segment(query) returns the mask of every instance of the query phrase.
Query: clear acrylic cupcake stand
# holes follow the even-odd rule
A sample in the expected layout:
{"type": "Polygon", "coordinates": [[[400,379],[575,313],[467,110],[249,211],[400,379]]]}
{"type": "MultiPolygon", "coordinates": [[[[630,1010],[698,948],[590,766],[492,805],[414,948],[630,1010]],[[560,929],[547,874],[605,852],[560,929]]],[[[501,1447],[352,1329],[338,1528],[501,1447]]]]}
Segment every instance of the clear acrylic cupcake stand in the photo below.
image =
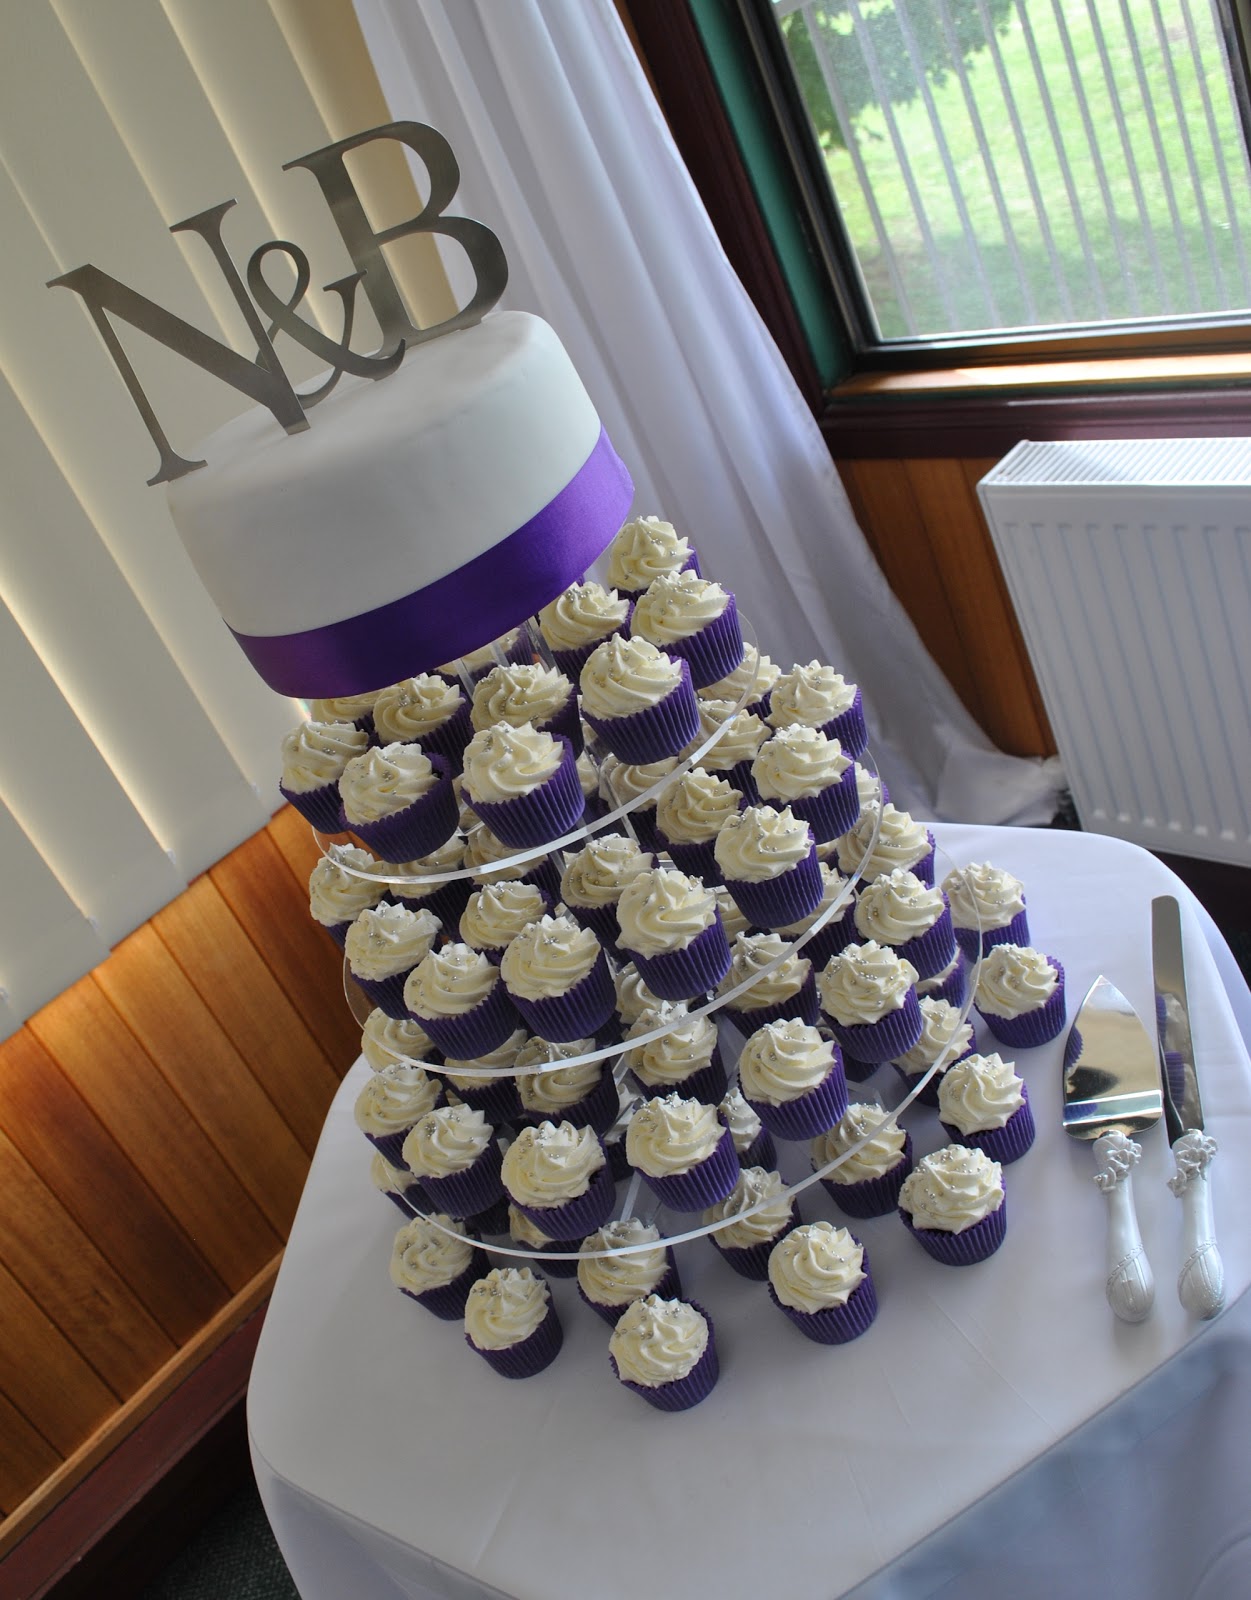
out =
{"type": "MultiPolygon", "coordinates": [[[[674,768],[641,792],[620,801],[614,809],[554,840],[476,866],[419,875],[360,873],[345,863],[342,870],[399,888],[419,883],[425,890],[468,878],[484,883],[532,869],[551,858],[559,872],[565,851],[573,851],[598,834],[623,830],[638,841],[630,814],[655,803],[669,786],[698,764],[719,743],[737,712],[756,701],[754,680],[734,701],[730,715],[679,758],[674,768]]],[[[627,1075],[627,1054],[667,1035],[690,1020],[714,1015],[751,988],[772,976],[845,908],[862,876],[864,867],[876,848],[881,825],[878,815],[864,853],[829,906],[773,960],[736,985],[688,1002],[684,1015],[649,1032],[548,1063],[483,1070],[483,1080],[560,1070],[581,1064],[612,1060],[617,1087],[627,1075]]],[[[661,1224],[672,1217],[632,1171],[615,1217],[623,1221],[635,1216],[659,1226],[662,1245],[671,1247],[710,1235],[793,1198],[824,1180],[881,1133],[876,1127],[841,1154],[788,1183],[780,1191],[715,1222],[669,1231],[661,1224]]],[[[886,1127],[893,1126],[956,1053],[960,1026],[970,1015],[981,959],[969,965],[965,996],[950,1040],[930,1066],[889,1111],[886,1127]]],[[[497,1243],[485,1245],[492,1254],[525,1262],[566,1262],[628,1255],[657,1248],[656,1241],[574,1252],[497,1243]]],[[[353,980],[346,956],[343,965],[345,995],[355,1018],[363,1025],[373,1006],[353,980]]],[[[535,618],[521,626],[523,647],[527,634],[532,651],[546,666],[556,665],[535,618]]],[[[467,695],[472,696],[476,678],[464,659],[456,664],[467,695]]],[[[940,882],[954,864],[936,848],[935,883],[940,882]]],[[[503,639],[490,645],[495,664],[510,664],[503,639]]],[[[435,1217],[408,1203],[413,1216],[421,1216],[442,1233],[451,1233],[435,1217]]],[[[739,619],[745,644],[756,646],[754,630],[740,612],[739,619]]],[[[878,774],[867,752],[857,759],[875,780],[878,774]]],[[[337,840],[313,831],[323,853],[337,840]]],[[[416,1066],[429,1065],[396,1052],[394,1061],[416,1066]]],[[[599,768],[594,749],[588,743],[587,753],[599,768]]],[[[458,1076],[475,1075],[458,1065],[458,1076]]],[[[811,1141],[794,1141],[807,1150],[811,1141]]],[[[730,1043],[722,1031],[722,1049],[730,1043]]]]}

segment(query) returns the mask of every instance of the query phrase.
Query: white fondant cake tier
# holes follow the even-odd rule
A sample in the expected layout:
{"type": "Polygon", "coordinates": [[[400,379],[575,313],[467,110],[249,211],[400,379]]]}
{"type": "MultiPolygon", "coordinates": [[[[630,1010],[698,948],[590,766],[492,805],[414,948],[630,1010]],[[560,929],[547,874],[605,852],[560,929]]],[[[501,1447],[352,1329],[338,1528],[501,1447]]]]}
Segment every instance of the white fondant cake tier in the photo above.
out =
{"type": "Polygon", "coordinates": [[[309,697],[342,695],[378,688],[478,647],[533,613],[583,573],[628,513],[632,484],[602,432],[598,415],[558,337],[544,321],[523,312],[499,312],[468,328],[417,345],[394,374],[378,381],[348,377],[310,413],[308,430],[288,436],[262,407],[234,419],[199,447],[207,465],[168,485],[169,508],[197,571],[263,678],[281,692],[309,697]]]}

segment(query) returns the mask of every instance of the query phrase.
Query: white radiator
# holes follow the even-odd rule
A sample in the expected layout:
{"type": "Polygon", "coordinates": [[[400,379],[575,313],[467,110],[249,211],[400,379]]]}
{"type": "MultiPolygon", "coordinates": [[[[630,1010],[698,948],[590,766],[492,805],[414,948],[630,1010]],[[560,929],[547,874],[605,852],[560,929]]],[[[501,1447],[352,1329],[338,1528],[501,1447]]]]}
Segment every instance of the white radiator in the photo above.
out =
{"type": "Polygon", "coordinates": [[[1051,721],[1082,826],[1159,850],[1251,866],[1251,439],[1164,439],[1019,444],[979,483],[979,493],[1051,721]]]}

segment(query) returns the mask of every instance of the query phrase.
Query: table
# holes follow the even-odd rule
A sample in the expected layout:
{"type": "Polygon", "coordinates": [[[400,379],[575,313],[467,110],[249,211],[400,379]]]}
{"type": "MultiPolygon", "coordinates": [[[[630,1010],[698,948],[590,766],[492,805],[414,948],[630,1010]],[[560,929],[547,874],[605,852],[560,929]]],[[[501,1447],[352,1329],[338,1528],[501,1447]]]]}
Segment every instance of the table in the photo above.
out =
{"type": "MultiPolygon", "coordinates": [[[[1171,1167],[1162,1126],[1146,1135],[1136,1185],[1142,1233],[1157,1276],[1156,1308],[1142,1325],[1117,1323],[1103,1299],[1105,1203],[1091,1180],[1092,1155],[1059,1130],[1061,1041],[1015,1057],[1030,1089],[1040,1133],[1033,1151],[1007,1170],[1008,1240],[991,1261],[959,1271],[932,1263],[892,1217],[855,1225],[871,1256],[882,1309],[872,1330],[852,1345],[829,1350],[802,1339],[769,1302],[762,1287],[735,1277],[704,1240],[682,1247],[684,1286],[715,1316],[723,1376],[712,1397],[689,1414],[661,1415],[616,1384],[607,1368],[607,1330],[563,1279],[552,1286],[567,1331],[564,1351],[548,1372],[520,1384],[496,1377],[464,1344],[459,1325],[440,1323],[393,1290],[386,1270],[397,1213],[368,1183],[368,1152],[350,1110],[367,1069],[358,1061],[330,1109],[254,1361],[248,1413],[254,1467],[266,1510],[304,1600],[394,1600],[501,1595],[537,1600],[716,1594],[722,1600],[777,1594],[883,1600],[942,1595],[1025,1600],[1103,1593],[1170,1600],[1251,1594],[1251,1511],[1244,1490],[1251,1422],[1251,1238],[1242,1221],[1251,1191],[1251,998],[1210,919],[1177,878],[1146,852],[1120,841],[1078,833],[940,825],[934,833],[955,863],[990,860],[1025,880],[1034,941],[1066,964],[1071,1014],[1101,970],[1150,1018],[1149,900],[1162,891],[1179,896],[1208,1126],[1222,1147],[1211,1175],[1230,1300],[1224,1315],[1205,1325],[1187,1318],[1175,1296],[1182,1208],[1165,1187],[1171,1167]]],[[[934,1113],[917,1106],[906,1115],[920,1154],[944,1142],[934,1113]]],[[[806,1219],[839,1215],[818,1188],[801,1200],[806,1219]]],[[[898,1099],[889,1067],[866,1086],[898,1099]]]]}

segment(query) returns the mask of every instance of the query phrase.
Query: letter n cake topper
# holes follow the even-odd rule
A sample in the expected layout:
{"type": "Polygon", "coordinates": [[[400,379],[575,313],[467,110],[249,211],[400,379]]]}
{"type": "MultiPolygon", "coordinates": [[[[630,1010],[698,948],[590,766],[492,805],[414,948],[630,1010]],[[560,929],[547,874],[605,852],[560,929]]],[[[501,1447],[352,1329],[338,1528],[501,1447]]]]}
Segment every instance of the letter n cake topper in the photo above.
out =
{"type": "Polygon", "coordinates": [[[109,318],[125,322],[268,409],[289,434],[309,427],[307,411],[330,393],[343,373],[377,379],[396,371],[408,347],[475,324],[498,302],[507,284],[508,268],[499,240],[483,223],[447,214],[461,177],[450,143],[435,129],[413,121],[399,121],[361,132],[285,164],[314,174],[356,271],[325,286],[343,302],[341,339],[334,341],[296,313],[312,279],[306,253],[291,241],[271,240],[254,249],[246,267],[246,288],[222,238],[222,220],[235,201],[228,200],[170,227],[171,232],[196,232],[207,244],[256,343],[255,357],[239,353],[95,266],[86,264],[50,280],[48,287],[64,286],[80,294],[159,452],[159,467],[150,484],[172,481],[206,464],[184,458],[173,448],[109,318]],[[425,233],[450,237],[464,249],[477,279],[471,300],[450,318],[425,330],[412,323],[384,255],[383,246],[408,235],[425,233]],[[411,149],[425,165],[430,187],[429,200],[416,216],[378,231],[373,228],[344,161],[348,152],[382,139],[395,140],[411,149]],[[297,392],[275,353],[273,339],[281,331],[327,364],[330,373],[311,391],[297,392]],[[361,287],[382,331],[382,346],[370,355],[351,350],[357,287],[361,287]],[[286,256],[295,271],[295,290],[283,301],[263,278],[264,263],[274,252],[286,256]]]}

